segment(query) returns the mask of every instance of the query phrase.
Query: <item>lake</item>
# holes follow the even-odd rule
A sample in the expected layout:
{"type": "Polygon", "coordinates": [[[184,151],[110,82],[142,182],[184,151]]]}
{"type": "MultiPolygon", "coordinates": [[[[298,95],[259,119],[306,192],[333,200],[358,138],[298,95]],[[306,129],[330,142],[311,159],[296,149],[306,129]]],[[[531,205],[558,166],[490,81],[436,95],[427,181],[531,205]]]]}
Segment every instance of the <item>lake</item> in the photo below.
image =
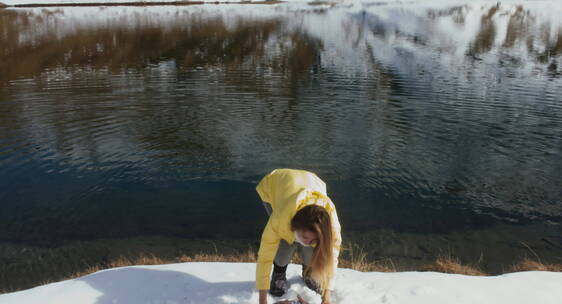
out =
{"type": "Polygon", "coordinates": [[[58,264],[62,258],[48,253],[70,246],[88,256],[92,263],[108,257],[117,243],[125,244],[118,254],[165,249],[168,255],[178,255],[192,242],[224,243],[226,247],[255,246],[267,219],[254,187],[272,168],[299,168],[315,172],[328,184],[328,193],[337,206],[344,236],[366,249],[372,259],[392,259],[406,265],[421,263],[440,255],[454,255],[496,273],[525,255],[562,262],[562,21],[562,4],[555,1],[525,1],[347,2],[293,2],[277,4],[0,9],[0,261],[17,274],[18,263],[42,263],[38,256],[58,264]]]}

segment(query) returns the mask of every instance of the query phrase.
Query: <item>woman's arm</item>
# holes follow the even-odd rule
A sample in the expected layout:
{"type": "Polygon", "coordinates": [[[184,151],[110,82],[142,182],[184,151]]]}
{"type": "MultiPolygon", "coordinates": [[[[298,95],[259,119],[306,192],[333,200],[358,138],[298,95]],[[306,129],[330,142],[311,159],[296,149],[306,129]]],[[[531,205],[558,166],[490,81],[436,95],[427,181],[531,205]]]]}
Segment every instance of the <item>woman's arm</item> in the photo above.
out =
{"type": "Polygon", "coordinates": [[[322,297],[322,304],[331,304],[331,292],[330,290],[326,290],[323,296],[322,297]]]}
{"type": "Polygon", "coordinates": [[[259,304],[267,304],[267,294],[268,290],[259,290],[259,304]]]}
{"type": "Polygon", "coordinates": [[[273,267],[273,262],[277,251],[279,246],[280,239],[274,230],[272,220],[271,217],[266,226],[262,235],[260,246],[258,253],[258,257],[256,265],[256,290],[268,290],[270,286],[271,275],[271,271],[273,267]]]}
{"type": "Polygon", "coordinates": [[[333,248],[333,253],[332,251],[333,259],[332,266],[333,275],[328,283],[327,291],[334,290],[335,286],[335,279],[337,274],[338,266],[338,262],[342,241],[341,232],[341,228],[336,211],[334,210],[331,215],[332,226],[333,232],[334,241],[333,248]]]}

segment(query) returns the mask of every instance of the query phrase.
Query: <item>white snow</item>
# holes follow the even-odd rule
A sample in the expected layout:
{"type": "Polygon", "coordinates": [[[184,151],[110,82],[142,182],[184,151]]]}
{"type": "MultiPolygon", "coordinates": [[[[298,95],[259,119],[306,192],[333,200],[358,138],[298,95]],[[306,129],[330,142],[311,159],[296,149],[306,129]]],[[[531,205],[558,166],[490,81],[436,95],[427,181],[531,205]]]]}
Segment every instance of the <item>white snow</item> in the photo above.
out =
{"type": "MultiPolygon", "coordinates": [[[[9,5],[45,4],[72,3],[78,3],[82,4],[87,3],[118,3],[141,2],[205,2],[214,3],[218,2],[223,3],[230,3],[245,2],[249,1],[254,2],[262,2],[268,0],[2,0],[0,2],[9,5]]],[[[449,4],[454,3],[458,3],[466,0],[422,0],[424,1],[416,0],[386,0],[382,1],[376,0],[372,1],[368,0],[330,0],[326,1],[322,0],[280,0],[284,2],[299,2],[304,3],[321,1],[322,2],[331,2],[341,4],[376,3],[384,4],[385,5],[394,3],[399,4],[423,3],[426,4],[430,3],[435,4],[443,3],[444,2],[449,4]]],[[[478,0],[485,2],[496,3],[496,0],[478,0]]],[[[507,0],[510,1],[521,1],[519,0],[507,0]]]]}
{"type": "MultiPolygon", "coordinates": [[[[81,4],[90,3],[122,3],[143,2],[147,3],[154,2],[208,2],[212,3],[219,2],[223,3],[227,2],[230,3],[234,3],[241,2],[247,0],[4,0],[0,2],[9,5],[17,5],[40,4],[48,4],[71,3],[81,4]]],[[[256,2],[261,2],[266,0],[253,0],[256,2]]]]}
{"type": "MultiPolygon", "coordinates": [[[[235,3],[249,1],[247,0],[4,0],[0,2],[9,5],[18,5],[41,4],[58,4],[63,3],[68,4],[72,3],[76,4],[95,3],[136,3],[143,2],[147,3],[154,2],[205,2],[214,3],[218,2],[223,3],[235,3]]],[[[267,0],[252,0],[252,2],[262,2],[267,0]]]]}
{"type": "MultiPolygon", "coordinates": [[[[101,271],[79,278],[46,285],[23,291],[0,295],[0,304],[98,304],[187,303],[191,304],[258,303],[258,294],[254,287],[255,263],[182,263],[165,265],[124,267],[101,271]]],[[[381,273],[374,272],[364,273],[348,269],[339,269],[336,281],[336,288],[333,294],[332,303],[339,304],[383,303],[388,304],[460,304],[464,303],[481,304],[527,304],[531,303],[544,304],[559,304],[562,298],[562,273],[546,272],[524,272],[488,277],[478,277],[427,272],[381,273]]],[[[288,268],[287,276],[290,284],[290,291],[282,298],[269,298],[269,304],[283,299],[293,299],[298,293],[311,304],[321,303],[320,297],[304,286],[300,276],[300,266],[290,264],[288,268]]]]}

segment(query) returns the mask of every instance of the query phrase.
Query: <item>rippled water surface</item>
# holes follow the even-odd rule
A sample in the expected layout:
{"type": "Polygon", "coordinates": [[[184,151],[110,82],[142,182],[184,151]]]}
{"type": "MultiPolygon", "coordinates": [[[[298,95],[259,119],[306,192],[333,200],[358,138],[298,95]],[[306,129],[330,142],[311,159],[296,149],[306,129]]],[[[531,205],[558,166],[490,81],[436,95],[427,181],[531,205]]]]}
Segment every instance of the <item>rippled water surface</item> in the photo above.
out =
{"type": "MultiPolygon", "coordinates": [[[[556,230],[562,218],[562,23],[562,5],[555,1],[527,1],[498,3],[469,1],[431,4],[374,2],[255,5],[211,5],[183,7],[3,9],[0,17],[0,242],[51,245],[79,239],[114,238],[153,234],[205,238],[242,238],[259,236],[266,217],[253,187],[265,173],[280,166],[313,170],[326,181],[346,233],[358,233],[382,228],[405,233],[437,233],[466,232],[501,225],[551,225],[556,230]]],[[[555,252],[562,253],[560,234],[547,235],[555,252]]]]}

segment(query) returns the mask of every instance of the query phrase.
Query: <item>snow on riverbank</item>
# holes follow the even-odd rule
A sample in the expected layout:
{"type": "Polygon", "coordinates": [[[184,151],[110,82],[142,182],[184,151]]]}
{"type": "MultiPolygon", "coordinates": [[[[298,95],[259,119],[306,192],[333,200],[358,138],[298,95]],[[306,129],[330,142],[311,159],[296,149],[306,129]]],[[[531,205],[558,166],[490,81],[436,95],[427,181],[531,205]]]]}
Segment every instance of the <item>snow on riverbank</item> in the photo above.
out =
{"type": "MultiPolygon", "coordinates": [[[[42,5],[61,4],[78,4],[82,5],[92,3],[98,4],[101,6],[102,4],[121,3],[137,3],[141,4],[158,3],[171,3],[190,2],[199,3],[203,2],[214,3],[220,2],[221,3],[231,3],[246,2],[249,0],[147,0],[149,1],[143,0],[4,0],[0,2],[8,6],[23,5],[33,5],[38,4],[42,5]]],[[[254,0],[251,2],[263,2],[268,0],[254,0]]]]}
{"type": "MultiPolygon", "coordinates": [[[[219,304],[226,303],[258,303],[258,295],[254,288],[255,263],[183,263],[166,265],[122,267],[98,272],[80,278],[46,285],[28,290],[8,294],[0,295],[0,304],[77,304],[118,304],[167,303],[219,304]]],[[[524,272],[492,277],[476,277],[436,273],[407,272],[401,273],[364,273],[347,269],[339,269],[336,288],[333,294],[333,304],[385,303],[390,304],[408,303],[425,304],[452,304],[470,303],[511,304],[522,303],[558,304],[562,298],[562,273],[546,272],[524,272]]],[[[320,297],[304,286],[300,277],[300,266],[289,265],[288,277],[291,287],[285,298],[295,298],[297,293],[312,304],[320,303],[320,297]]],[[[269,303],[279,300],[270,298],[269,303]]]]}
{"type": "MultiPolygon", "coordinates": [[[[251,2],[255,3],[271,1],[274,0],[1,0],[0,3],[10,6],[20,5],[43,4],[41,5],[64,4],[84,4],[93,3],[97,4],[112,3],[162,3],[169,2],[167,3],[194,2],[199,3],[203,2],[208,3],[228,3],[251,2]]],[[[326,1],[322,0],[278,0],[282,2],[289,2],[293,3],[297,2],[306,3],[310,3],[308,2],[343,4],[347,6],[362,3],[377,5],[385,5],[394,3],[399,4],[412,4],[420,0],[392,0],[380,1],[376,0],[372,1],[366,0],[340,0],[334,1],[330,0],[326,1]]],[[[424,0],[423,4],[434,3],[447,3],[449,4],[465,0],[424,0]]],[[[491,2],[495,3],[496,0],[478,0],[485,2],[491,2]]]]}
{"type": "MultiPolygon", "coordinates": [[[[250,2],[254,2],[258,3],[260,2],[273,1],[271,0],[2,0],[0,3],[10,6],[23,5],[41,5],[64,4],[71,4],[82,5],[92,3],[99,5],[115,3],[133,3],[144,4],[157,3],[161,4],[166,3],[173,3],[178,4],[183,2],[190,3],[188,2],[199,3],[203,2],[208,3],[229,3],[250,2]]],[[[294,1],[301,1],[299,0],[291,0],[294,1]]]]}

